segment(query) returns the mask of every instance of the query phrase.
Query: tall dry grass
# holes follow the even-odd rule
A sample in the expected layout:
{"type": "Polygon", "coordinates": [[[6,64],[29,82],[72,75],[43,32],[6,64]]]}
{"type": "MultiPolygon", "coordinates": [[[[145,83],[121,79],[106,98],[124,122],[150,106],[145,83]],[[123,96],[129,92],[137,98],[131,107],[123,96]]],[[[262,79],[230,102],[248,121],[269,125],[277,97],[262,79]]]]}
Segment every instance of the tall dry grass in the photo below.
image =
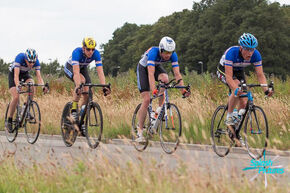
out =
{"type": "MultiPolygon", "coordinates": [[[[227,100],[227,88],[209,74],[199,75],[195,73],[190,73],[183,77],[184,81],[192,85],[192,95],[187,99],[182,99],[178,90],[174,90],[170,91],[170,100],[179,107],[182,116],[183,132],[182,142],[191,143],[210,144],[210,123],[211,117],[216,107],[221,104],[225,104],[227,100]]],[[[103,111],[104,123],[104,138],[117,138],[130,137],[131,120],[135,108],[141,101],[140,95],[137,88],[136,81],[136,77],[133,71],[121,75],[116,78],[107,77],[107,82],[112,83],[112,94],[107,97],[102,96],[101,90],[94,91],[94,98],[100,105],[103,111]]],[[[290,115],[290,104],[289,100],[290,92],[290,81],[284,82],[274,77],[275,87],[275,94],[273,98],[265,99],[261,89],[254,89],[254,102],[265,110],[268,119],[270,132],[270,148],[286,149],[290,149],[290,123],[289,119],[290,115]]],[[[66,103],[72,99],[71,95],[73,88],[73,83],[65,78],[46,77],[46,79],[50,82],[51,90],[48,95],[42,95],[39,89],[36,95],[35,99],[39,104],[41,110],[42,120],[42,124],[41,133],[52,134],[60,134],[60,121],[63,108],[66,103]]],[[[10,99],[6,84],[7,82],[6,77],[0,77],[1,89],[0,104],[3,108],[10,99]]],[[[251,75],[248,79],[248,82],[257,82],[255,76],[251,75]]],[[[1,116],[1,123],[3,127],[4,107],[1,116]]],[[[92,75],[93,82],[97,82],[97,77],[92,75]]]]}

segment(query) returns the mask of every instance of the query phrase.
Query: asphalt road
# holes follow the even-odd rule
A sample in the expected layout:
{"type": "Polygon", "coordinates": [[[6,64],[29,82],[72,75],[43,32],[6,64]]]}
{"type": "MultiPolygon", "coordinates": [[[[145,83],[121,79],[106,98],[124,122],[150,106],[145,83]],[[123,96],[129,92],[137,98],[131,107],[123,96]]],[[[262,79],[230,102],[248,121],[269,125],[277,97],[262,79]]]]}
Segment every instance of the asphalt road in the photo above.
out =
{"type": "MultiPolygon", "coordinates": [[[[66,147],[63,142],[61,136],[57,136],[41,135],[38,140],[34,145],[28,144],[24,135],[20,133],[15,142],[9,143],[4,135],[0,133],[0,161],[4,159],[8,156],[12,156],[17,164],[23,164],[28,165],[32,163],[46,164],[47,163],[56,163],[61,167],[65,167],[68,163],[70,164],[80,160],[92,160],[96,162],[104,160],[109,160],[110,164],[116,164],[121,166],[125,166],[129,162],[140,164],[152,163],[152,161],[165,166],[169,169],[174,170],[182,164],[185,164],[189,170],[200,170],[213,176],[218,175],[224,175],[247,176],[250,178],[257,174],[257,170],[242,171],[242,169],[250,166],[251,159],[245,150],[240,148],[233,148],[231,152],[224,158],[219,157],[212,151],[211,146],[201,145],[194,145],[182,144],[173,155],[166,154],[161,148],[159,143],[155,143],[151,142],[149,147],[143,152],[137,152],[130,141],[122,140],[112,140],[107,143],[102,143],[95,149],[91,149],[87,144],[85,138],[78,137],[75,144],[71,147],[66,147]]],[[[290,151],[274,151],[268,150],[266,156],[266,160],[272,159],[274,166],[279,166],[284,168],[284,174],[275,174],[272,180],[278,180],[278,182],[289,184],[290,180],[289,172],[290,164],[290,151]]]]}

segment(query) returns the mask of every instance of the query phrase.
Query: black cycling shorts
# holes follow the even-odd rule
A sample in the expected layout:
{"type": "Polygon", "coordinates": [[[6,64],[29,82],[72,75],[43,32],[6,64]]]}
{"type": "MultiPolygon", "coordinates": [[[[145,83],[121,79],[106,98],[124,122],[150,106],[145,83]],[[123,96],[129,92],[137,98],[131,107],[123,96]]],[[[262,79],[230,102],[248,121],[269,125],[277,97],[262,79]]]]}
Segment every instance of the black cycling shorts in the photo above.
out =
{"type": "MultiPolygon", "coordinates": [[[[9,85],[9,89],[16,86],[14,80],[14,68],[11,73],[11,71],[9,71],[8,75],[9,85]]],[[[31,79],[33,78],[29,75],[29,72],[21,72],[20,70],[19,77],[19,81],[27,82],[26,81],[26,80],[31,79]]]]}
{"type": "MultiPolygon", "coordinates": [[[[138,64],[137,67],[137,80],[138,88],[140,92],[141,93],[145,91],[150,91],[150,88],[148,75],[148,71],[147,67],[145,67],[140,64],[138,64]]],[[[154,75],[155,81],[158,81],[158,76],[163,73],[167,74],[165,69],[164,69],[162,65],[161,66],[160,64],[155,66],[155,71],[154,75]]]]}
{"type": "MultiPolygon", "coordinates": [[[[67,77],[74,82],[73,77],[73,69],[72,65],[71,65],[68,63],[67,62],[64,68],[65,73],[66,77],[67,77]]],[[[80,66],[80,74],[82,74],[83,75],[85,79],[85,83],[91,83],[91,81],[87,67],[88,66],[80,66]]]]}
{"type": "MultiPolygon", "coordinates": [[[[230,88],[226,81],[225,70],[224,66],[223,66],[219,64],[218,67],[217,71],[217,75],[218,79],[228,86],[229,88],[230,90],[230,88]]],[[[233,80],[238,79],[236,80],[242,81],[240,80],[244,80],[245,84],[246,83],[244,70],[243,69],[241,70],[233,70],[233,80]]]]}

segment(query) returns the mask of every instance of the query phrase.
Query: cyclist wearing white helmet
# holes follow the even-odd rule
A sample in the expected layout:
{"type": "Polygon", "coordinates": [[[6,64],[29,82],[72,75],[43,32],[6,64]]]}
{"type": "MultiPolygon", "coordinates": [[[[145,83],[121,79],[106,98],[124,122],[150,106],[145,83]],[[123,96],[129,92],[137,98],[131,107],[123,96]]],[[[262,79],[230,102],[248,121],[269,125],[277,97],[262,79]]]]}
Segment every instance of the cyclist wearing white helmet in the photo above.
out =
{"type": "MultiPolygon", "coordinates": [[[[143,101],[138,114],[139,125],[138,132],[138,137],[136,140],[138,143],[144,141],[143,132],[143,127],[146,116],[147,110],[150,100],[150,90],[153,95],[159,94],[155,86],[155,81],[161,80],[163,82],[168,83],[169,81],[168,76],[165,70],[161,64],[167,62],[171,61],[175,79],[180,81],[179,85],[184,85],[182,80],[182,76],[180,72],[177,55],[175,51],[175,43],[173,39],[167,36],[162,38],[159,44],[159,47],[152,47],[147,50],[143,55],[137,66],[137,80],[138,88],[141,94],[143,101]]],[[[191,94],[183,88],[181,91],[184,96],[187,97],[191,94]]],[[[164,101],[163,97],[160,97],[159,102],[159,106],[162,106],[162,102],[164,101]]]]}
{"type": "MultiPolygon", "coordinates": [[[[226,123],[228,125],[235,125],[235,119],[233,116],[233,111],[238,102],[239,104],[238,110],[246,107],[247,98],[238,98],[237,96],[241,95],[242,93],[238,85],[242,79],[245,83],[244,67],[248,66],[252,64],[254,65],[258,80],[260,84],[266,84],[267,82],[263,71],[261,53],[255,48],[258,46],[258,42],[256,38],[252,34],[248,33],[244,33],[238,40],[239,46],[233,46],[227,49],[221,58],[218,67],[217,74],[219,79],[225,84],[229,87],[231,93],[229,97],[228,107],[228,111],[226,123]]],[[[273,91],[269,91],[267,87],[262,87],[266,95],[271,96],[273,93],[273,91]]]]}
{"type": "MultiPolygon", "coordinates": [[[[9,132],[13,130],[12,127],[12,118],[16,108],[17,102],[18,104],[19,95],[19,91],[21,91],[20,81],[29,82],[35,82],[29,74],[29,70],[35,69],[36,73],[36,76],[39,84],[44,84],[40,71],[40,65],[36,51],[34,49],[28,48],[25,53],[20,53],[16,56],[15,60],[11,65],[9,68],[8,78],[9,82],[9,92],[10,92],[12,96],[12,100],[10,103],[8,113],[8,120],[5,124],[9,132]]],[[[43,91],[46,93],[49,89],[47,87],[43,87],[43,91]]]]}

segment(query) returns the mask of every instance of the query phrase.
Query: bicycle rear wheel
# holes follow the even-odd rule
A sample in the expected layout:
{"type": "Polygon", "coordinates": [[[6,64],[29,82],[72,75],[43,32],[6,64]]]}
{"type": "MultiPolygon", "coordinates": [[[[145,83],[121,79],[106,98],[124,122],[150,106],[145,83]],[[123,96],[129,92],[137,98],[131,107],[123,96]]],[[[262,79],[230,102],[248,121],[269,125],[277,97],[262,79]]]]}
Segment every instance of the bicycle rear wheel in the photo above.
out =
{"type": "Polygon", "coordinates": [[[41,117],[40,110],[38,105],[35,101],[31,101],[27,109],[27,111],[25,115],[24,124],[24,128],[28,143],[33,144],[37,141],[40,132],[41,122],[41,117]]]}
{"type": "Polygon", "coordinates": [[[138,117],[138,112],[142,104],[140,103],[136,108],[133,115],[132,122],[132,128],[131,132],[132,138],[132,142],[136,150],[141,152],[144,151],[147,147],[149,143],[149,136],[148,132],[150,125],[150,121],[149,112],[146,116],[144,123],[143,129],[143,133],[145,140],[145,141],[140,143],[135,141],[137,138],[139,120],[138,117]]]}
{"type": "Polygon", "coordinates": [[[67,147],[69,147],[73,145],[76,139],[78,133],[76,129],[75,130],[73,123],[72,125],[71,112],[72,102],[68,102],[65,106],[63,110],[62,116],[61,119],[61,132],[64,143],[67,147]]]}
{"type": "Polygon", "coordinates": [[[163,149],[166,153],[171,154],[176,151],[177,148],[179,144],[179,137],[181,136],[182,128],[181,116],[178,108],[176,105],[169,103],[167,107],[166,112],[167,116],[165,116],[165,110],[162,116],[162,123],[160,124],[160,128],[159,132],[161,145],[163,149]]]}
{"type": "Polygon", "coordinates": [[[245,144],[247,148],[249,155],[254,159],[258,159],[262,157],[266,149],[268,142],[269,133],[268,130],[268,124],[266,116],[262,108],[258,106],[253,106],[253,109],[248,111],[247,116],[245,122],[244,132],[245,144]]]}
{"type": "MultiPolygon", "coordinates": [[[[18,113],[18,109],[17,107],[16,109],[16,113],[14,113],[12,124],[13,130],[12,132],[9,132],[7,127],[6,126],[6,125],[8,121],[8,113],[10,102],[7,106],[5,116],[5,132],[7,140],[11,143],[14,141],[15,141],[16,137],[17,137],[19,124],[18,123],[18,117],[19,111],[18,113]]],[[[18,107],[18,105],[16,106],[18,107]]]]}
{"type": "Polygon", "coordinates": [[[227,106],[222,105],[218,107],[217,108],[212,116],[211,125],[211,141],[213,148],[215,152],[218,156],[222,157],[226,156],[229,152],[234,143],[233,142],[231,138],[233,136],[231,132],[225,123],[226,119],[227,110],[227,106]]]}
{"type": "Polygon", "coordinates": [[[86,128],[85,133],[87,140],[89,146],[94,149],[95,148],[98,146],[101,140],[101,138],[103,130],[103,118],[101,109],[99,105],[100,104],[94,103],[96,102],[91,102],[88,106],[87,113],[85,119],[85,126],[86,128]]]}

